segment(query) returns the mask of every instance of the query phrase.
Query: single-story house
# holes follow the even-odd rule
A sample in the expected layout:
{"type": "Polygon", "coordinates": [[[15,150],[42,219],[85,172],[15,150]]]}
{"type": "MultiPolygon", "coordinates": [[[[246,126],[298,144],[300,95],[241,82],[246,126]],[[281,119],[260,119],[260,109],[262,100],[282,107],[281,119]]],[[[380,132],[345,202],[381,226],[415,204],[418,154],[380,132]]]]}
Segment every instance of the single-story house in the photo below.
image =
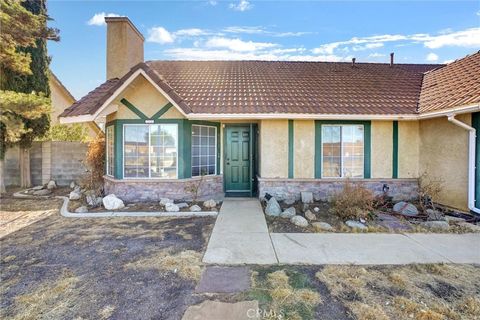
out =
{"type": "Polygon", "coordinates": [[[201,180],[200,195],[205,197],[222,196],[264,196],[267,192],[279,198],[299,197],[301,191],[312,191],[316,199],[326,199],[348,179],[355,183],[362,183],[377,193],[386,191],[396,199],[408,199],[417,196],[418,179],[424,172],[432,178],[444,180],[444,186],[439,201],[445,205],[466,210],[478,210],[475,200],[480,198],[480,170],[474,170],[480,159],[475,131],[480,128],[480,53],[476,53],[446,65],[418,64],[397,64],[391,59],[390,63],[355,63],[258,61],[143,61],[143,37],[127,17],[109,17],[107,21],[107,80],[59,115],[62,123],[101,121],[106,123],[106,163],[105,190],[127,201],[156,200],[162,197],[179,198],[188,197],[188,186],[201,180]]]}

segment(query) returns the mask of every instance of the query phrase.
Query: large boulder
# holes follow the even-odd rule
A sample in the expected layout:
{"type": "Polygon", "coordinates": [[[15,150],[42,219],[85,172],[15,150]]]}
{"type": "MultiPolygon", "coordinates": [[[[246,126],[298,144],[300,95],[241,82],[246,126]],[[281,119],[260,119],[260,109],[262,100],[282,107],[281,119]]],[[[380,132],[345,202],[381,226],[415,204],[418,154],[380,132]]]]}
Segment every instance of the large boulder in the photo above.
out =
{"type": "Polygon", "coordinates": [[[180,209],[185,208],[187,208],[189,205],[185,202],[181,202],[183,203],[178,203],[176,204],[180,209]]]}
{"type": "Polygon", "coordinates": [[[315,229],[317,231],[334,231],[334,229],[329,223],[323,222],[315,222],[311,224],[315,229]]]}
{"type": "Polygon", "coordinates": [[[78,189],[76,189],[71,192],[70,191],[69,198],[71,200],[78,200],[80,199],[82,195],[80,190],[78,189]]]}
{"type": "Polygon", "coordinates": [[[50,180],[47,185],[47,189],[51,190],[56,188],[57,186],[55,181],[54,180],[50,180]]]}
{"type": "Polygon", "coordinates": [[[122,200],[118,198],[113,194],[110,194],[108,195],[102,199],[103,204],[106,210],[118,210],[124,208],[125,206],[122,200]]]}
{"type": "Polygon", "coordinates": [[[313,203],[313,193],[311,192],[303,191],[305,192],[301,192],[301,199],[302,203],[308,204],[313,203]]]}
{"type": "Polygon", "coordinates": [[[353,220],[349,220],[344,223],[349,227],[353,229],[358,229],[363,230],[367,229],[366,225],[363,224],[363,223],[353,220]]]}
{"type": "Polygon", "coordinates": [[[195,204],[196,205],[193,205],[188,209],[192,212],[198,212],[202,211],[201,207],[195,204]]]}
{"type": "Polygon", "coordinates": [[[411,216],[409,217],[417,216],[418,214],[418,209],[412,204],[407,202],[401,201],[394,205],[393,210],[396,213],[406,216],[411,216]]]}
{"type": "Polygon", "coordinates": [[[290,220],[290,222],[297,226],[302,227],[306,227],[308,226],[308,222],[304,217],[297,215],[295,216],[293,216],[290,220]]]}
{"type": "Polygon", "coordinates": [[[305,216],[308,220],[312,221],[317,219],[316,215],[309,210],[308,209],[305,213],[305,216]]]}
{"type": "Polygon", "coordinates": [[[283,218],[290,218],[296,215],[296,209],[294,207],[290,207],[286,209],[281,213],[280,212],[280,217],[283,218]]]}
{"type": "Polygon", "coordinates": [[[52,193],[52,191],[48,189],[41,189],[43,190],[38,190],[33,192],[33,195],[38,196],[46,196],[52,193]]]}
{"type": "Polygon", "coordinates": [[[36,191],[44,189],[44,186],[42,185],[38,185],[40,186],[36,186],[32,188],[31,189],[31,190],[35,190],[36,191]]]}
{"type": "Polygon", "coordinates": [[[216,201],[212,199],[205,201],[203,204],[204,207],[211,209],[211,208],[215,208],[217,205],[216,201]]]}
{"type": "Polygon", "coordinates": [[[161,198],[159,203],[161,206],[165,206],[169,203],[173,203],[174,201],[168,198],[161,198]]]}
{"type": "Polygon", "coordinates": [[[266,214],[270,216],[279,216],[282,211],[280,206],[277,200],[273,197],[267,201],[267,205],[265,211],[266,214]]]}
{"type": "Polygon", "coordinates": [[[165,210],[168,212],[176,212],[180,211],[180,209],[177,204],[171,203],[167,203],[165,206],[165,210]]]}

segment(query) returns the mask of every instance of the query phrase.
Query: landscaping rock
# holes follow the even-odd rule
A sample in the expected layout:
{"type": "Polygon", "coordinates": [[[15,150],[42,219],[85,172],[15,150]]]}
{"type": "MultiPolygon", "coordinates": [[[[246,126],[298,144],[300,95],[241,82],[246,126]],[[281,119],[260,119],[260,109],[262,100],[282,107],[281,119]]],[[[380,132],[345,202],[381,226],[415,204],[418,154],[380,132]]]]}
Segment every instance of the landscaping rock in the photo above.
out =
{"type": "Polygon", "coordinates": [[[295,199],[293,198],[288,198],[284,200],[284,203],[289,206],[295,203],[295,199]]]}
{"type": "Polygon", "coordinates": [[[173,200],[172,200],[168,198],[161,198],[159,203],[161,206],[165,206],[169,203],[173,203],[173,200]]]}
{"type": "Polygon", "coordinates": [[[445,220],[443,213],[440,212],[432,209],[428,209],[427,208],[426,213],[428,216],[428,220],[434,221],[439,220],[445,220]]]}
{"type": "Polygon", "coordinates": [[[458,223],[467,221],[465,219],[460,217],[455,217],[446,215],[444,216],[445,222],[446,220],[449,224],[454,223],[458,223]]]}
{"type": "Polygon", "coordinates": [[[188,204],[184,202],[176,204],[180,209],[188,207],[188,204]]]}
{"type": "Polygon", "coordinates": [[[316,215],[309,210],[308,209],[305,213],[305,216],[308,220],[312,221],[317,219],[316,215]]]}
{"type": "Polygon", "coordinates": [[[427,228],[435,230],[449,230],[450,227],[448,222],[444,221],[427,221],[422,223],[421,224],[421,225],[427,228]]]}
{"type": "Polygon", "coordinates": [[[36,191],[41,190],[45,187],[42,185],[38,186],[36,186],[30,189],[36,191]]]}
{"type": "Polygon", "coordinates": [[[349,227],[363,230],[367,229],[366,225],[363,224],[363,223],[353,220],[349,220],[344,223],[349,227]]]}
{"type": "Polygon", "coordinates": [[[215,208],[217,204],[215,200],[211,199],[209,200],[208,200],[203,203],[204,207],[209,208],[215,208]]]}
{"type": "Polygon", "coordinates": [[[193,205],[188,209],[193,212],[198,212],[202,211],[201,207],[195,204],[196,205],[193,205]]]}
{"type": "Polygon", "coordinates": [[[315,222],[311,225],[316,229],[314,230],[321,231],[334,231],[334,228],[329,224],[325,222],[315,222]]]}
{"type": "Polygon", "coordinates": [[[75,211],[75,213],[84,213],[88,212],[88,208],[86,206],[82,206],[78,208],[75,211]]]}
{"type": "Polygon", "coordinates": [[[305,192],[301,192],[301,199],[302,203],[304,203],[308,204],[313,203],[313,194],[312,192],[308,192],[304,191],[305,192]]]}
{"type": "Polygon", "coordinates": [[[82,196],[80,190],[75,189],[74,191],[70,192],[69,197],[70,200],[79,200],[81,197],[82,196]]]}
{"type": "Polygon", "coordinates": [[[280,217],[283,218],[291,218],[296,215],[296,209],[294,207],[290,207],[286,209],[281,213],[280,212],[280,217]]]}
{"type": "Polygon", "coordinates": [[[86,195],[86,200],[88,205],[93,207],[97,207],[101,205],[103,201],[103,198],[101,197],[97,197],[94,193],[90,193],[86,195]]]}
{"type": "Polygon", "coordinates": [[[308,211],[310,207],[309,208],[309,204],[305,204],[304,202],[302,209],[302,212],[304,212],[308,211]]]}
{"type": "Polygon", "coordinates": [[[55,181],[54,180],[50,180],[47,185],[47,189],[52,190],[56,188],[57,186],[55,181]]]}
{"type": "Polygon", "coordinates": [[[418,210],[413,204],[406,202],[403,201],[396,203],[393,208],[393,211],[396,213],[401,214],[405,216],[417,216],[418,214],[418,210]]]}
{"type": "Polygon", "coordinates": [[[176,204],[172,203],[167,203],[165,206],[165,210],[168,212],[177,212],[181,209],[176,204]]]}
{"type": "Polygon", "coordinates": [[[394,216],[382,213],[378,213],[377,215],[378,221],[379,219],[378,225],[393,231],[408,231],[412,230],[412,226],[407,221],[403,221],[394,216]]]}
{"type": "Polygon", "coordinates": [[[303,217],[298,215],[294,215],[296,216],[291,217],[290,222],[297,226],[302,227],[307,227],[308,225],[308,221],[303,217]]]}
{"type": "Polygon", "coordinates": [[[315,208],[313,209],[315,213],[318,213],[320,210],[321,209],[317,207],[313,207],[315,208]]]}
{"type": "Polygon", "coordinates": [[[76,185],[75,181],[71,181],[70,186],[71,189],[73,189],[77,186],[76,185]]]}
{"type": "Polygon", "coordinates": [[[270,216],[279,216],[282,211],[280,206],[277,200],[273,197],[267,201],[267,205],[265,211],[266,214],[270,216]]]}
{"type": "Polygon", "coordinates": [[[34,192],[33,191],[33,195],[38,196],[44,196],[48,195],[52,193],[52,191],[47,189],[41,189],[43,190],[38,190],[34,192]]]}
{"type": "Polygon", "coordinates": [[[102,199],[105,209],[110,210],[118,210],[124,208],[125,206],[122,200],[118,198],[113,194],[110,194],[108,195],[102,199]]]}

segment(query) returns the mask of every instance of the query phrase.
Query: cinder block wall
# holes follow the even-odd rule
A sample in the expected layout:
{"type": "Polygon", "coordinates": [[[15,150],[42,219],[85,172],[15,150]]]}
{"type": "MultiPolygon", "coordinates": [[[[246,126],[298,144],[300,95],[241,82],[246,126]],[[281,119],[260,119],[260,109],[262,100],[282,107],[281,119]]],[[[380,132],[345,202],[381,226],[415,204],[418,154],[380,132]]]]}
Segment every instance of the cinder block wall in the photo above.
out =
{"type": "Polygon", "coordinates": [[[76,142],[62,142],[59,141],[55,142],[51,142],[51,179],[55,180],[58,185],[69,185],[72,180],[78,181],[86,173],[86,169],[83,163],[87,151],[88,145],[84,143],[76,142]]]}
{"type": "MultiPolygon", "coordinates": [[[[58,186],[69,185],[72,180],[79,181],[86,172],[86,169],[83,163],[88,148],[87,144],[79,142],[67,142],[56,141],[52,142],[34,142],[30,151],[30,168],[32,185],[39,185],[47,183],[50,180],[55,180],[58,186]]],[[[18,186],[20,182],[19,151],[18,146],[7,150],[5,161],[5,186],[18,186]]]]}

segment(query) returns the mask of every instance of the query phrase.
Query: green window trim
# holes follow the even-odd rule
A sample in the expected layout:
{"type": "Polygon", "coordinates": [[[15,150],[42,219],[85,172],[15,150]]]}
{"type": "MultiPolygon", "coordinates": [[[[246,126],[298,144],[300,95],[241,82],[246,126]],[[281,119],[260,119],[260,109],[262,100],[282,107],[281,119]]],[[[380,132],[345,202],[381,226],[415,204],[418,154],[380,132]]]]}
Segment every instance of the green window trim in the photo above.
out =
{"type": "Polygon", "coordinates": [[[398,128],[398,121],[393,121],[393,161],[392,165],[393,167],[392,174],[392,178],[397,180],[398,176],[398,159],[399,161],[398,154],[398,147],[399,149],[398,142],[399,135],[398,128]]]}
{"type": "Polygon", "coordinates": [[[293,177],[294,179],[294,120],[288,120],[288,178],[292,179],[293,177]]]}
{"type": "Polygon", "coordinates": [[[371,179],[371,121],[343,120],[315,120],[315,155],[314,159],[315,169],[315,179],[322,179],[322,125],[363,125],[364,127],[364,179],[371,179]]]}
{"type": "MultiPolygon", "coordinates": [[[[105,127],[114,126],[114,146],[115,162],[114,175],[115,179],[123,179],[123,130],[124,124],[155,124],[168,123],[177,124],[178,126],[178,179],[191,178],[191,146],[192,124],[215,126],[217,129],[217,163],[220,164],[220,123],[205,121],[190,121],[185,119],[119,119],[107,123],[105,127]],[[144,120],[149,120],[148,123],[144,120]]],[[[217,165],[217,174],[220,174],[220,165],[217,165]]],[[[150,179],[155,180],[155,178],[150,179]]]]}

